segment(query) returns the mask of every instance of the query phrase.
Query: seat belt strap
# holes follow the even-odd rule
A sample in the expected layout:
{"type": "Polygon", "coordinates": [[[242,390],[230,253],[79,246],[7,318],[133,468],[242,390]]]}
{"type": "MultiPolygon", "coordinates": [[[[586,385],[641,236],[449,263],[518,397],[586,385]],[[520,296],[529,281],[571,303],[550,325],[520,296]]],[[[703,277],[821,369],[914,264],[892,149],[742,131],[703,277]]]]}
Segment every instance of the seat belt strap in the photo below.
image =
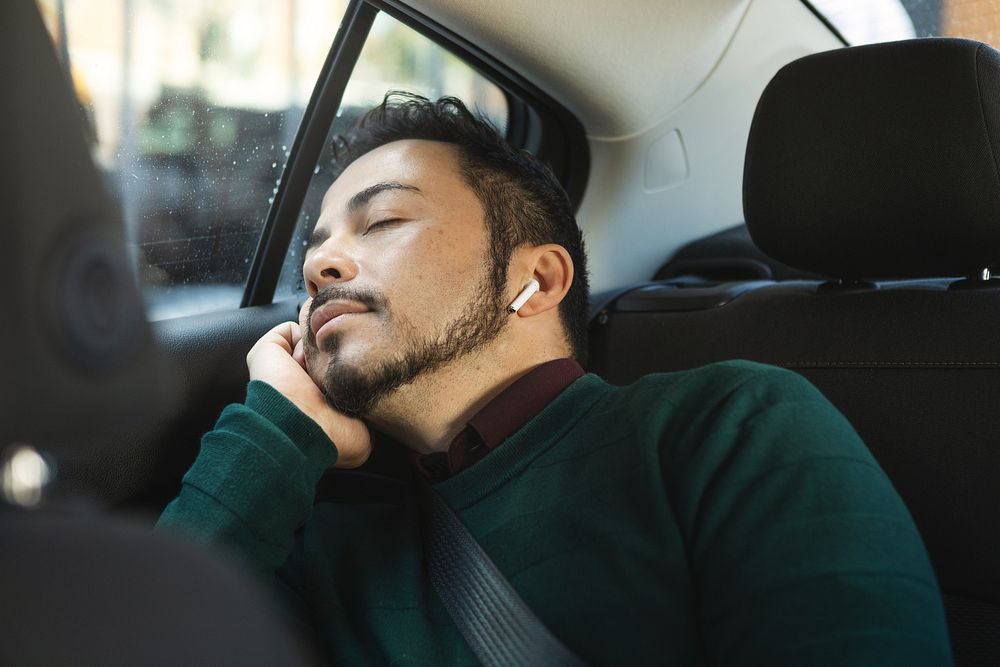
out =
{"type": "Polygon", "coordinates": [[[434,589],[464,638],[482,664],[488,667],[583,667],[584,663],[558,640],[533,613],[439,494],[424,483],[423,490],[427,531],[425,545],[430,577],[434,589]]]}

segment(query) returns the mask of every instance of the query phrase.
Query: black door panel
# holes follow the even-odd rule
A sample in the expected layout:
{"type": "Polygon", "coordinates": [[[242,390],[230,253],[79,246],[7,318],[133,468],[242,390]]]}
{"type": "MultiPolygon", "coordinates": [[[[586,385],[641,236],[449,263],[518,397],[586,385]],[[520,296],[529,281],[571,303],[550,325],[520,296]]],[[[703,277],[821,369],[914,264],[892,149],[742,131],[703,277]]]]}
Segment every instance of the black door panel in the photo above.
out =
{"type": "Polygon", "coordinates": [[[300,299],[292,298],[272,304],[161,321],[152,324],[169,372],[168,377],[160,380],[168,385],[165,392],[172,401],[162,422],[140,432],[120,430],[96,443],[81,443],[73,449],[80,454],[61,456],[58,462],[63,489],[96,497],[109,505],[156,514],[178,491],[181,478],[196,456],[202,434],[211,429],[220,412],[228,403],[243,401],[247,381],[246,354],[261,335],[279,323],[296,319],[300,299]]]}

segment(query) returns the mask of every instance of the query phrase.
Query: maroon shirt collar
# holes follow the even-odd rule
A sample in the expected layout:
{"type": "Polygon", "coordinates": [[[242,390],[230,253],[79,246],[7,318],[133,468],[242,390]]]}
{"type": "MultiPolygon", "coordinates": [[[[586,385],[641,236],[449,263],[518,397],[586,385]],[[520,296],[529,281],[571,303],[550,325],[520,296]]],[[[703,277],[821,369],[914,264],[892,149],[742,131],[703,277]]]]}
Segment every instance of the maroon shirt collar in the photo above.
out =
{"type": "Polygon", "coordinates": [[[497,447],[507,438],[525,425],[574,381],[586,373],[575,360],[566,358],[543,363],[523,375],[499,394],[470,419],[467,425],[453,440],[447,451],[417,456],[417,465],[432,482],[438,482],[458,473],[480,460],[497,447]]]}

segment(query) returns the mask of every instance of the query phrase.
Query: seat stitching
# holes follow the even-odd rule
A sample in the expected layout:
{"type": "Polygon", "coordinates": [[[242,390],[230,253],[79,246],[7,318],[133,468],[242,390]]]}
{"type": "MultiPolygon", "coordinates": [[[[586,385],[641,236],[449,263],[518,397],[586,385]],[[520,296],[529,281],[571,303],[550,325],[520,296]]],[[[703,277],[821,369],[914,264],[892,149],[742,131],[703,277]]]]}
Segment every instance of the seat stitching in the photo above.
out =
{"type": "Polygon", "coordinates": [[[953,368],[957,369],[968,368],[1000,368],[1000,361],[806,361],[784,362],[771,362],[785,368],[872,368],[953,368]]]}
{"type": "Polygon", "coordinates": [[[980,53],[983,48],[983,44],[979,44],[976,48],[973,59],[974,63],[974,71],[976,82],[977,94],[983,127],[985,131],[987,140],[987,145],[992,161],[994,172],[995,182],[1000,183],[1000,171],[997,164],[997,157],[994,150],[993,141],[985,108],[979,71],[979,65],[980,53]]]}

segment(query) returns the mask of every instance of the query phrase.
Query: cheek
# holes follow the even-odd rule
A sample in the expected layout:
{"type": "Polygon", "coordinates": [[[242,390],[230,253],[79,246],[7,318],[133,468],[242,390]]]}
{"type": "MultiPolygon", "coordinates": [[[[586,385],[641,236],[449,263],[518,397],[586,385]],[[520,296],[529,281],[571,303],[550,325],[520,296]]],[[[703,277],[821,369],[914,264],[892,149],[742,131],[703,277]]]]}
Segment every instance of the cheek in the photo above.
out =
{"type": "Polygon", "coordinates": [[[442,316],[453,317],[461,313],[478,288],[487,268],[484,243],[479,239],[450,236],[439,230],[429,230],[408,243],[390,250],[384,256],[387,273],[381,281],[387,297],[397,306],[397,312],[404,311],[415,326],[437,320],[442,316]]]}

